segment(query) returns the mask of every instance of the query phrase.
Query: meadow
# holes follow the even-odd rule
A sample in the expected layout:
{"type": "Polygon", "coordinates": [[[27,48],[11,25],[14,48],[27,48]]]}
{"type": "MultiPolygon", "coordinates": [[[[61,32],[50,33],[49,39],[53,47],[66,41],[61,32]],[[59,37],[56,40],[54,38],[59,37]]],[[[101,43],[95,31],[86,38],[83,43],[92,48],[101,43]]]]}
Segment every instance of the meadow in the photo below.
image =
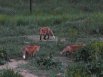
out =
{"type": "MultiPolygon", "coordinates": [[[[25,42],[28,42],[33,44],[37,44],[41,46],[41,48],[40,51],[38,52],[37,57],[34,57],[27,60],[29,63],[25,65],[22,65],[20,66],[21,68],[26,68],[31,71],[32,73],[35,73],[39,75],[40,74],[40,72],[46,72],[48,76],[47,77],[56,77],[56,75],[58,72],[62,72],[63,73],[63,75],[67,72],[64,71],[66,69],[64,68],[65,66],[64,65],[62,69],[59,69],[61,66],[59,67],[59,64],[58,66],[57,69],[52,69],[43,68],[42,70],[41,68],[38,68],[37,64],[36,64],[36,59],[38,57],[44,56],[44,57],[49,55],[52,54],[53,55],[53,59],[55,59],[54,57],[57,57],[61,55],[59,53],[62,51],[65,46],[69,44],[72,44],[72,43],[86,43],[86,44],[90,44],[92,41],[100,41],[99,36],[102,38],[102,34],[103,34],[103,1],[102,0],[33,0],[32,4],[32,9],[33,9],[32,13],[29,12],[29,0],[0,0],[0,49],[3,49],[6,50],[10,58],[14,58],[14,59],[22,59],[22,53],[21,52],[22,50],[21,50],[22,47],[27,44],[25,42]],[[58,42],[53,41],[52,43],[51,41],[46,41],[45,43],[43,40],[42,42],[38,42],[29,39],[23,36],[29,36],[29,35],[39,35],[39,29],[40,27],[47,26],[50,27],[53,31],[55,36],[58,37],[59,41],[58,42]],[[61,38],[65,38],[67,40],[62,42],[60,41],[61,40],[61,38]]],[[[76,77],[76,75],[78,74],[78,77],[90,77],[85,75],[86,74],[85,71],[82,72],[81,70],[85,67],[86,63],[83,64],[82,65],[85,65],[81,67],[81,69],[78,71],[78,70],[76,70],[79,73],[76,73],[74,76],[72,75],[70,76],[70,74],[69,73],[72,73],[73,70],[72,69],[76,69],[81,66],[77,66],[78,65],[80,64],[78,62],[76,62],[72,64],[67,63],[68,64],[71,65],[71,67],[68,74],[65,75],[70,76],[70,77],[76,77]],[[79,76],[79,74],[81,74],[85,73],[84,75],[81,76],[79,76]],[[72,66],[76,66],[74,68],[72,68],[72,66]]],[[[96,77],[98,77],[97,75],[96,77]]],[[[41,77],[41,75],[40,76],[41,77]]]]}

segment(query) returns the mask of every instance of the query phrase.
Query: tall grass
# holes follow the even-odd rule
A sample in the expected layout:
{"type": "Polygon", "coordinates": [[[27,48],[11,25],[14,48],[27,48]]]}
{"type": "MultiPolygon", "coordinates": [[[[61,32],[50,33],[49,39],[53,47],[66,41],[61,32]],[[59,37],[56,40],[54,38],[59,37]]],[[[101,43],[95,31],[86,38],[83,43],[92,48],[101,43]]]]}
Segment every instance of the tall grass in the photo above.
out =
{"type": "Polygon", "coordinates": [[[3,72],[1,74],[0,72],[0,77],[23,77],[23,76],[19,74],[19,73],[14,71],[13,69],[5,69],[1,71],[3,72]]]}

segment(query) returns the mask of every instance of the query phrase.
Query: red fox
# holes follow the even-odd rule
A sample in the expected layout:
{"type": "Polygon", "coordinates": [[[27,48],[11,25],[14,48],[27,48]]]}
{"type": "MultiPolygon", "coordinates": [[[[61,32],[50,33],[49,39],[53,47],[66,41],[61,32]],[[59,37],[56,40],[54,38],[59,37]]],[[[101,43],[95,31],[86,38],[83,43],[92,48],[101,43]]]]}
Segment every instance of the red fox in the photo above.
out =
{"type": "Polygon", "coordinates": [[[41,27],[39,31],[40,36],[40,40],[42,40],[42,35],[44,40],[48,40],[49,38],[49,36],[53,36],[54,40],[55,38],[55,37],[52,30],[48,27],[41,27]],[[47,37],[47,38],[46,39],[46,37],[47,37]]]}
{"type": "Polygon", "coordinates": [[[60,54],[67,53],[72,53],[76,51],[85,46],[85,44],[81,45],[73,44],[75,45],[69,45],[64,48],[62,52],[60,52],[60,54]]]}
{"type": "Polygon", "coordinates": [[[28,45],[24,46],[22,50],[23,54],[22,58],[23,56],[23,59],[26,59],[28,55],[33,56],[40,50],[40,46],[36,45],[28,45]]]}

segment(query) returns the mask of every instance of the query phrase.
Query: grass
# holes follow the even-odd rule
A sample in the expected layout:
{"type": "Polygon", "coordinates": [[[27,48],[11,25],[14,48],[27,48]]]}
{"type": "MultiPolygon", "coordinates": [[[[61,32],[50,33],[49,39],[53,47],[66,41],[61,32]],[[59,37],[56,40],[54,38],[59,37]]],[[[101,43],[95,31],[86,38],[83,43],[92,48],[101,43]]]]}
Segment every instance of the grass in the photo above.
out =
{"type": "MultiPolygon", "coordinates": [[[[101,34],[98,30],[100,25],[100,29],[103,23],[102,22],[103,17],[102,16],[102,12],[101,8],[99,11],[100,6],[102,9],[102,5],[99,6],[98,4],[103,2],[101,0],[99,3],[95,4],[95,1],[90,1],[92,2],[86,1],[88,2],[82,1],[75,3],[77,4],[71,3],[70,2],[70,1],[65,0],[57,1],[59,0],[53,1],[48,1],[46,0],[41,3],[41,1],[34,1],[33,4],[33,13],[30,15],[28,11],[28,6],[29,8],[28,1],[24,1],[19,0],[17,4],[15,5],[13,5],[17,2],[16,0],[11,3],[6,3],[9,2],[5,0],[6,2],[0,5],[3,7],[9,6],[9,8],[12,8],[16,10],[17,12],[14,14],[11,13],[11,15],[9,14],[1,13],[0,16],[0,22],[2,30],[0,32],[1,35],[0,36],[14,36],[23,35],[38,34],[38,29],[43,26],[47,26],[51,27],[57,36],[74,37],[80,35],[80,36],[84,35],[98,34],[96,35],[101,34]],[[95,8],[99,9],[98,10],[98,12],[97,12],[95,8]],[[23,10],[25,8],[27,8],[27,9],[23,10]],[[21,4],[21,6],[18,5],[21,4]],[[80,33],[82,32],[83,34],[80,33]],[[83,23],[82,21],[83,19],[83,23]],[[18,13],[19,12],[21,13],[18,13]],[[96,22],[97,21],[99,22],[96,22]]],[[[2,3],[2,0],[1,1],[2,3]]]]}
{"type": "Polygon", "coordinates": [[[2,48],[7,51],[8,54],[10,58],[16,58],[21,57],[21,51],[23,50],[21,50],[24,44],[25,44],[25,40],[26,42],[27,40],[28,39],[17,37],[13,38],[1,38],[0,41],[0,46],[1,50],[2,48]],[[23,40],[24,40],[24,41],[23,42],[23,40]]]}
{"type": "MultiPolygon", "coordinates": [[[[10,58],[20,58],[21,56],[21,49],[24,44],[25,46],[25,41],[36,44],[40,45],[41,47],[40,51],[38,52],[38,56],[44,55],[48,55],[49,53],[53,53],[54,56],[59,56],[59,52],[67,45],[71,43],[75,43],[80,42],[90,43],[93,40],[94,36],[98,37],[102,35],[103,33],[103,10],[103,1],[101,0],[46,0],[40,1],[42,0],[37,0],[33,1],[33,11],[31,15],[29,12],[29,0],[9,0],[11,1],[5,0],[0,0],[0,48],[4,48],[9,54],[10,58]],[[44,26],[47,26],[51,28],[56,36],[60,37],[64,37],[68,40],[65,42],[60,42],[60,41],[56,43],[57,42],[34,42],[23,37],[19,37],[21,36],[28,35],[38,35],[39,33],[39,28],[44,26]],[[79,40],[77,39],[78,37],[82,39],[79,40]]],[[[34,67],[30,67],[33,66],[33,63],[29,64],[28,63],[28,68],[33,71],[36,68],[34,67]]],[[[56,70],[49,70],[51,71],[47,72],[51,74],[51,77],[54,77],[56,73],[52,71],[55,71],[56,70]]],[[[32,59],[31,62],[33,61],[32,59]]]]}
{"type": "Polygon", "coordinates": [[[17,72],[16,72],[12,69],[3,69],[1,73],[0,72],[0,77],[24,77],[21,75],[17,72]]]}

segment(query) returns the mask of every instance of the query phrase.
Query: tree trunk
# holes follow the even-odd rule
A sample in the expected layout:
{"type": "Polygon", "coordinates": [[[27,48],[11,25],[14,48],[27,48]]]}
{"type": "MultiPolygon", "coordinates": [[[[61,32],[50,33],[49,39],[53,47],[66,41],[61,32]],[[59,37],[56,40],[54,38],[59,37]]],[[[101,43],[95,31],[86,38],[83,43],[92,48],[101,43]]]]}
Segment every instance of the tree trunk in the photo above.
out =
{"type": "Polygon", "coordinates": [[[30,13],[32,13],[32,0],[30,0],[30,13]]]}

